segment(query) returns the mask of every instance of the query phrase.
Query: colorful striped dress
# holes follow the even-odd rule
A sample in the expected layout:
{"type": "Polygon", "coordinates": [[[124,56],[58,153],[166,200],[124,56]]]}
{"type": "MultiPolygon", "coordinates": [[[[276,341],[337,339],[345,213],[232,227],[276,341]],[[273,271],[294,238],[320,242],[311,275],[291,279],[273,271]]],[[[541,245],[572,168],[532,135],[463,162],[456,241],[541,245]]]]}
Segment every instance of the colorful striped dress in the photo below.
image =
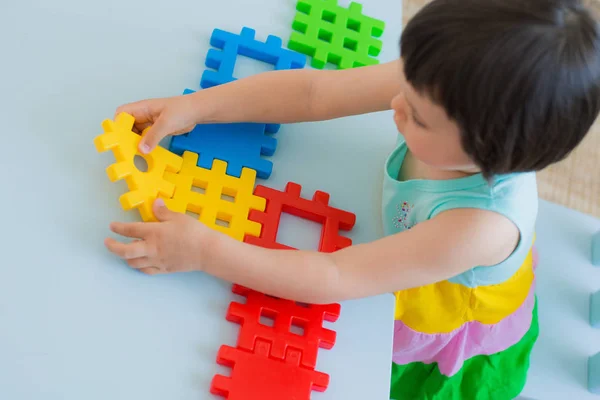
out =
{"type": "Polygon", "coordinates": [[[422,180],[398,181],[397,177],[407,149],[403,139],[386,162],[383,195],[383,213],[385,234],[389,235],[406,230],[447,210],[459,208],[479,208],[501,213],[514,222],[520,231],[520,241],[512,256],[495,266],[473,268],[448,280],[396,293],[395,327],[390,398],[395,400],[414,399],[473,399],[492,400],[515,399],[524,387],[529,363],[529,356],[538,335],[537,309],[534,288],[535,253],[533,248],[535,219],[537,214],[537,192],[535,175],[531,173],[497,176],[491,185],[479,174],[459,179],[438,181],[422,180]]]}

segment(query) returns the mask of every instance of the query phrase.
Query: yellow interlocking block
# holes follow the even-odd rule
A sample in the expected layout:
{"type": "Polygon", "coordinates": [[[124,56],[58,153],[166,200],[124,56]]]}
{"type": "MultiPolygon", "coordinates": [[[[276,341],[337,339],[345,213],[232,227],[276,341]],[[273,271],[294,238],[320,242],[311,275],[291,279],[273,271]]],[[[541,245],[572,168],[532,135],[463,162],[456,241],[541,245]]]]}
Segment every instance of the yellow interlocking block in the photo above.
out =
{"type": "Polygon", "coordinates": [[[174,173],[179,172],[183,161],[181,157],[161,147],[156,147],[149,155],[142,155],[138,150],[138,146],[141,136],[132,131],[134,123],[134,117],[126,113],[120,113],[114,121],[106,119],[102,124],[104,133],[95,138],[94,143],[98,152],[112,150],[117,162],[108,167],[106,171],[109,178],[113,182],[124,178],[130,191],[122,195],[119,200],[124,210],[139,209],[143,221],[156,221],[152,209],[153,202],[157,197],[168,198],[173,196],[176,186],[171,182],[164,179],[165,172],[174,173]],[[143,172],[137,169],[134,162],[136,155],[144,158],[148,165],[147,171],[143,172]]]}
{"type": "Polygon", "coordinates": [[[199,220],[209,227],[222,232],[237,240],[243,241],[245,234],[260,236],[261,224],[248,220],[249,209],[264,211],[266,204],[266,200],[253,194],[254,185],[256,178],[256,171],[243,167],[240,179],[226,174],[227,163],[220,160],[215,160],[211,169],[205,169],[197,166],[198,154],[186,151],[183,155],[183,164],[179,173],[165,173],[165,178],[175,186],[175,192],[173,198],[165,200],[167,207],[173,211],[184,213],[188,211],[199,214],[199,220]],[[205,192],[194,191],[193,187],[201,189],[205,192]],[[216,220],[223,222],[221,226],[216,220]]]}

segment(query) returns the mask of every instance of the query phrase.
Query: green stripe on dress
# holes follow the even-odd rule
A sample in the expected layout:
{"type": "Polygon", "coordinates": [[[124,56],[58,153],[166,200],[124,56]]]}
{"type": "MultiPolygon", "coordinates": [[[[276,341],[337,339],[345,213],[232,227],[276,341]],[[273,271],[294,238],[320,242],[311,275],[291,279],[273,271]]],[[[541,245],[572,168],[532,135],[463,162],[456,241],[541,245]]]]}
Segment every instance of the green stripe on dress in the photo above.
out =
{"type": "Polygon", "coordinates": [[[390,398],[396,400],[503,400],[511,400],[518,396],[525,384],[529,363],[530,354],[539,334],[539,330],[536,299],[530,328],[520,341],[503,351],[492,355],[480,355],[467,360],[460,371],[450,377],[441,374],[436,363],[430,364],[415,362],[404,365],[392,363],[392,373],[390,398]]]}

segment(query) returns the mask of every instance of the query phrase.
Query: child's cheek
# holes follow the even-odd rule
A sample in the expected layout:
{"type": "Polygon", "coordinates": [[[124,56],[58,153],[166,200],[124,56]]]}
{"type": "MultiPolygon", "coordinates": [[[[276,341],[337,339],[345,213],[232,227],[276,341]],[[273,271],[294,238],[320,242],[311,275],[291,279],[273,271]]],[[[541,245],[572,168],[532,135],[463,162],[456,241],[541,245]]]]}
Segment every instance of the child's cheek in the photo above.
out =
{"type": "Polygon", "coordinates": [[[409,128],[404,136],[407,146],[413,155],[422,162],[428,165],[435,165],[438,161],[435,155],[435,143],[431,143],[425,136],[422,132],[416,132],[413,134],[409,128]]]}

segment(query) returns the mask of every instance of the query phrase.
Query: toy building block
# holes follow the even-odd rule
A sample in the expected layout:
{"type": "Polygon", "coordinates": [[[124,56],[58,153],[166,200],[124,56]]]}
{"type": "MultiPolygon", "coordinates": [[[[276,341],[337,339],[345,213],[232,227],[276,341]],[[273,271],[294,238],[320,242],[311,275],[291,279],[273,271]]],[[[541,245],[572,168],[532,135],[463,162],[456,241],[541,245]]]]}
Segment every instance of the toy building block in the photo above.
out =
{"type": "Polygon", "coordinates": [[[599,230],[592,238],[592,264],[596,266],[600,266],[600,232],[599,230]]]}
{"type": "Polygon", "coordinates": [[[107,168],[107,175],[111,181],[125,180],[130,191],[122,195],[119,200],[124,210],[139,209],[143,221],[155,221],[156,219],[152,211],[152,204],[157,197],[170,198],[174,193],[175,185],[163,178],[165,172],[175,173],[179,171],[183,162],[182,158],[161,147],[156,147],[149,155],[143,155],[138,152],[138,146],[141,136],[132,131],[134,123],[134,117],[125,113],[120,113],[114,121],[106,119],[102,124],[104,132],[93,140],[98,152],[112,150],[117,162],[107,168]],[[144,172],[140,171],[133,163],[136,156],[144,157],[148,165],[148,170],[144,172]]]}
{"type": "Polygon", "coordinates": [[[592,327],[596,328],[600,328],[600,291],[597,292],[590,295],[590,323],[592,327]]]}
{"type": "Polygon", "coordinates": [[[258,339],[270,343],[270,356],[283,361],[292,350],[300,352],[301,356],[300,364],[306,368],[315,369],[319,348],[331,349],[335,344],[336,332],[322,327],[323,321],[335,322],[340,314],[340,304],[317,305],[311,304],[302,305],[290,300],[275,298],[238,285],[233,285],[232,292],[246,297],[246,303],[231,302],[226,320],[241,324],[241,328],[236,347],[250,351],[254,351],[258,339]],[[273,327],[261,323],[261,317],[266,317],[273,320],[273,327]],[[293,327],[300,328],[295,333],[293,327]]]}
{"type": "Polygon", "coordinates": [[[380,62],[376,59],[382,48],[382,42],[379,38],[383,33],[385,26],[383,21],[363,15],[361,3],[351,2],[349,8],[345,8],[338,5],[336,0],[299,0],[296,6],[297,12],[292,27],[293,31],[288,42],[288,48],[312,57],[311,65],[315,68],[323,68],[327,62],[337,65],[339,69],[343,69],[377,64],[380,62]]]}
{"type": "Polygon", "coordinates": [[[309,400],[312,390],[321,392],[325,391],[329,383],[329,375],[299,366],[300,354],[295,351],[290,351],[287,358],[283,361],[269,357],[269,343],[262,341],[257,341],[254,353],[245,350],[224,345],[219,350],[217,358],[218,364],[232,368],[231,377],[217,375],[213,377],[210,390],[212,394],[221,396],[230,400],[309,400]]]}
{"type": "MultiPolygon", "coordinates": [[[[208,50],[205,65],[213,70],[204,70],[200,84],[203,89],[237,80],[233,73],[238,56],[243,56],[272,65],[275,70],[300,69],[305,67],[307,56],[282,47],[282,39],[273,35],[268,36],[266,42],[262,42],[255,39],[255,30],[248,27],[243,27],[240,35],[214,28],[210,41],[211,46],[216,47],[208,50]]],[[[269,124],[267,131],[275,131],[279,130],[279,124],[269,124]]]]}
{"type": "Polygon", "coordinates": [[[284,192],[260,185],[257,186],[254,193],[258,196],[267,199],[265,212],[251,211],[249,219],[262,224],[261,237],[247,236],[244,242],[272,249],[294,249],[289,246],[277,243],[276,239],[282,212],[323,224],[319,246],[319,252],[333,252],[352,245],[351,239],[339,235],[339,230],[351,230],[355,223],[357,217],[352,213],[329,206],[329,194],[316,190],[312,200],[301,198],[301,186],[289,181],[284,192]]]}
{"type": "Polygon", "coordinates": [[[252,195],[256,178],[256,171],[243,167],[240,177],[234,177],[226,174],[227,163],[220,160],[215,160],[211,169],[202,168],[197,166],[198,154],[184,151],[183,158],[183,164],[179,173],[165,173],[165,179],[175,186],[173,198],[165,200],[166,206],[173,211],[184,213],[188,211],[199,214],[199,220],[209,227],[222,232],[242,242],[245,235],[260,236],[261,225],[248,219],[250,210],[265,210],[265,199],[252,195]],[[194,187],[204,189],[204,194],[193,190],[194,187]],[[220,221],[226,225],[218,225],[220,221]],[[228,201],[227,197],[233,200],[228,201]]]}
{"type": "Polygon", "coordinates": [[[242,56],[273,65],[275,70],[298,69],[304,68],[307,56],[282,47],[282,39],[273,35],[268,36],[266,42],[262,42],[255,39],[255,30],[248,27],[243,27],[240,34],[233,33],[218,29],[214,29],[209,43],[215,48],[208,51],[205,64],[208,68],[215,69],[204,71],[201,81],[201,88],[207,88],[236,80],[237,78],[233,76],[237,57],[242,56]]]}
{"type": "MultiPolygon", "coordinates": [[[[215,159],[227,162],[227,174],[240,178],[243,167],[255,170],[259,178],[266,179],[271,175],[273,167],[272,162],[261,157],[274,155],[277,144],[277,140],[271,136],[267,136],[266,133],[276,133],[270,129],[274,126],[259,123],[224,123],[220,124],[199,124],[189,133],[173,137],[170,146],[172,152],[181,155],[186,150],[200,155],[198,167],[210,169],[215,159]]],[[[185,94],[193,93],[193,90],[186,89],[185,94]]]]}
{"type": "Polygon", "coordinates": [[[589,358],[588,363],[588,387],[589,391],[595,394],[600,394],[600,353],[597,354],[589,358]]]}

